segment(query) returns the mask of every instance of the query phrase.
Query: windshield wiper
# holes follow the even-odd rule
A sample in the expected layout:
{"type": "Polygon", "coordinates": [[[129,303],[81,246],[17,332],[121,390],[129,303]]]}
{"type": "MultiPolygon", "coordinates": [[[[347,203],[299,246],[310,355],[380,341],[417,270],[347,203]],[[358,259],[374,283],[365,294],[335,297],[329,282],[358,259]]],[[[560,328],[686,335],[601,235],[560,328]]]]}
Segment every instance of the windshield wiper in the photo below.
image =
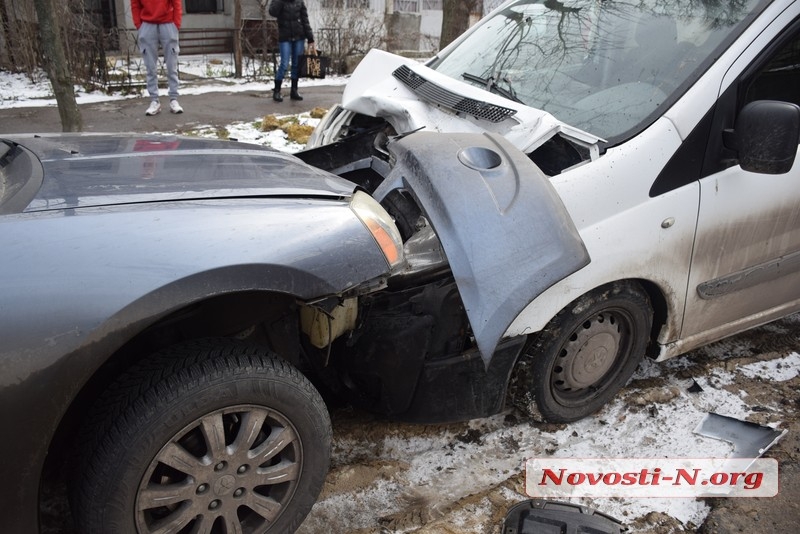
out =
{"type": "Polygon", "coordinates": [[[523,102],[516,97],[516,93],[511,86],[507,78],[502,78],[502,81],[509,85],[507,89],[502,87],[497,84],[494,77],[485,78],[466,72],[461,75],[466,80],[477,83],[482,84],[487,91],[494,92],[510,100],[523,104],[523,102]]]}

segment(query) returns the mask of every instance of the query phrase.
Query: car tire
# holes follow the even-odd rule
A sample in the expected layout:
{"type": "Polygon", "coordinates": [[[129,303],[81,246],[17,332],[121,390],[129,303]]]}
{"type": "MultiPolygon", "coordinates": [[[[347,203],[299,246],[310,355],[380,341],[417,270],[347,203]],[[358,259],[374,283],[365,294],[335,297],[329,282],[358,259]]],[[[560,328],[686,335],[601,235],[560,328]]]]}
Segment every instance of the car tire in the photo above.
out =
{"type": "Polygon", "coordinates": [[[560,423],[572,422],[589,416],[611,400],[628,381],[640,362],[646,350],[652,326],[652,309],[648,296],[637,282],[625,281],[604,286],[579,298],[556,315],[533,339],[520,358],[516,380],[517,393],[515,398],[520,399],[519,388],[530,393],[541,416],[546,421],[560,423]]]}
{"type": "Polygon", "coordinates": [[[170,527],[169,532],[207,532],[278,533],[293,532],[305,518],[318,496],[329,467],[331,432],[329,415],[320,394],[297,369],[260,348],[218,340],[194,342],[165,350],[135,365],[109,387],[91,414],[98,417],[86,432],[83,443],[85,450],[72,499],[79,533],[149,534],[170,527]]]}

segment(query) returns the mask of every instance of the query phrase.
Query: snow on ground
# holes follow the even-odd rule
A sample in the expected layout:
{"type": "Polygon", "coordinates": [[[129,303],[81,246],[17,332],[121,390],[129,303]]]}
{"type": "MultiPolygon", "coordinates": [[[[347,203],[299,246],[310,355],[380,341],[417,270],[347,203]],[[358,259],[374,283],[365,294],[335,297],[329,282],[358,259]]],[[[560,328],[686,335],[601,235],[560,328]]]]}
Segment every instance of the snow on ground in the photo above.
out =
{"type": "MultiPolygon", "coordinates": [[[[182,78],[180,92],[183,96],[219,92],[234,92],[255,91],[261,93],[269,93],[275,84],[267,77],[260,81],[233,78],[230,74],[234,70],[232,56],[224,54],[180,56],[179,67],[182,78]]],[[[0,72],[0,109],[26,107],[57,106],[49,81],[43,72],[36,74],[34,81],[24,74],[0,72]]],[[[226,129],[228,136],[243,142],[265,145],[286,152],[293,152],[302,149],[303,145],[290,141],[281,129],[268,132],[260,131],[256,121],[231,123],[226,129]]],[[[130,93],[115,92],[110,94],[102,90],[86,91],[79,85],[75,85],[77,104],[85,104],[142,97],[146,95],[146,89],[139,89],[130,93]]],[[[301,87],[320,85],[343,85],[348,81],[346,76],[327,76],[323,79],[303,79],[300,83],[301,87]]],[[[219,136],[218,129],[200,125],[191,134],[215,138],[219,136]]],[[[319,119],[313,119],[306,113],[296,117],[299,123],[314,127],[319,119]]],[[[134,68],[138,60],[132,59],[134,68]]],[[[258,69],[257,65],[250,69],[258,69]]]]}
{"type": "MultiPolygon", "coordinates": [[[[708,412],[749,420],[771,411],[769,426],[780,427],[780,395],[774,393],[768,406],[758,404],[744,389],[764,391],[770,384],[795,378],[800,358],[797,352],[758,354],[747,333],[663,363],[645,361],[624,393],[592,417],[567,425],[547,425],[519,417],[515,411],[462,424],[419,426],[368,419],[361,415],[334,417],[333,467],[323,494],[299,532],[308,534],[325,530],[356,533],[393,532],[488,534],[500,533],[497,512],[528,498],[524,493],[524,464],[528,458],[724,458],[733,454],[732,443],[697,435],[693,432],[708,412]],[[740,365],[737,359],[744,356],[756,362],[740,365]],[[745,387],[742,379],[756,379],[745,387]]],[[[594,508],[628,523],[631,532],[694,532],[702,523],[711,509],[705,500],[688,498],[586,498],[573,501],[594,508]],[[668,530],[657,530],[644,518],[656,511],[673,519],[668,530]]],[[[795,315],[763,328],[796,332],[800,318],[795,315]]],[[[796,347],[798,334],[792,334],[796,347]]]]}
{"type": "Polygon", "coordinates": [[[740,367],[737,371],[750,378],[768,376],[771,380],[778,381],[786,381],[792,379],[800,374],[800,354],[795,352],[785,358],[763,362],[758,362],[740,367]]]}
{"type": "MultiPolygon", "coordinates": [[[[232,58],[228,54],[211,55],[181,56],[179,69],[183,77],[180,92],[185,95],[192,95],[223,91],[227,92],[254,91],[265,92],[272,89],[273,83],[271,79],[265,78],[261,81],[253,81],[245,79],[235,79],[229,75],[233,70],[232,58]]],[[[0,108],[57,106],[50,84],[43,72],[37,74],[34,81],[23,74],[0,71],[0,108]]],[[[83,104],[123,99],[140,98],[146,95],[146,91],[142,89],[126,94],[120,92],[109,94],[101,90],[87,92],[81,85],[75,85],[77,104],[83,104]]],[[[303,79],[301,83],[302,88],[317,85],[344,85],[348,78],[343,76],[328,76],[323,79],[303,79]]]]}

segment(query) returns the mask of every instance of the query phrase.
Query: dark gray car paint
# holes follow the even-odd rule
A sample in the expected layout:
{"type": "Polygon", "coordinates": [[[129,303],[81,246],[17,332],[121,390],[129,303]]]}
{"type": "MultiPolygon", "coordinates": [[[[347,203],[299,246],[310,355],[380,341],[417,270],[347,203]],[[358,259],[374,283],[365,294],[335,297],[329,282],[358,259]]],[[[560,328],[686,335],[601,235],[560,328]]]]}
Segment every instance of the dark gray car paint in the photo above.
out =
{"type": "MultiPolygon", "coordinates": [[[[0,532],[37,532],[38,494],[41,471],[54,430],[77,392],[106,358],[137,333],[173,310],[207,298],[244,290],[277,291],[304,300],[338,293],[388,273],[388,266],[372,236],[348,206],[353,185],[332,175],[312,179],[316,172],[293,158],[267,151],[238,168],[262,177],[259,183],[236,188],[241,182],[218,173],[219,185],[209,179],[183,202],[173,200],[185,181],[210,172],[202,149],[186,160],[175,152],[155,154],[162,162],[153,177],[139,186],[123,183],[112,189],[102,184],[99,175],[84,178],[74,168],[61,178],[45,177],[46,191],[35,195],[40,210],[0,216],[0,425],[3,431],[0,449],[7,484],[0,500],[0,532]],[[179,157],[183,175],[180,181],[160,173],[173,172],[169,158],[179,157]]],[[[75,153],[64,151],[64,157],[85,164],[83,147],[75,153]]],[[[215,161],[226,144],[215,144],[209,161],[215,161]]],[[[242,145],[229,145],[228,149],[241,150],[242,145]]],[[[88,136],[94,142],[105,138],[88,136]]]]}
{"type": "Polygon", "coordinates": [[[425,211],[443,246],[462,298],[482,357],[487,366],[499,341],[511,323],[527,305],[550,286],[589,264],[589,255],[561,200],[544,174],[526,156],[503,137],[495,134],[440,134],[429,132],[418,132],[388,145],[397,162],[387,180],[376,192],[376,198],[397,187],[409,190],[425,211]]]}
{"type": "MultiPolygon", "coordinates": [[[[153,322],[192,302],[237,291],[275,291],[306,301],[336,294],[390,274],[387,264],[372,236],[348,206],[355,185],[271,151],[213,142],[208,147],[179,138],[145,137],[145,150],[135,150],[137,139],[114,136],[56,136],[46,139],[19,139],[39,153],[46,169],[42,187],[16,213],[0,216],[0,398],[0,426],[13,438],[0,441],[6,480],[12,480],[0,498],[0,532],[36,532],[39,480],[52,435],[76,393],[110,354],[153,322]]],[[[547,180],[529,160],[500,137],[471,134],[450,135],[418,133],[389,145],[398,163],[386,182],[412,190],[442,240],[484,360],[487,364],[500,338],[521,308],[556,281],[589,263],[588,256],[566,213],[547,180]]]]}
{"type": "Polygon", "coordinates": [[[26,138],[18,135],[14,139],[35,153],[44,167],[43,183],[24,210],[30,211],[153,201],[253,196],[347,197],[353,192],[353,184],[305,164],[293,156],[256,145],[171,136],[83,136],[69,135],[26,138]]]}

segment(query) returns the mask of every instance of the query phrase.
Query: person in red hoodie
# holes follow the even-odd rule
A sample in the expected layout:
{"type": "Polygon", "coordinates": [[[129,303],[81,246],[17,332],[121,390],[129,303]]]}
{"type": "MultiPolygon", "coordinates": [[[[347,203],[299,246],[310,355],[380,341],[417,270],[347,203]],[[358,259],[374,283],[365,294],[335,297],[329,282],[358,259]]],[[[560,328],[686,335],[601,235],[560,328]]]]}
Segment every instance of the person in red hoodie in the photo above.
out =
{"type": "Polygon", "coordinates": [[[158,92],[157,64],[159,44],[163,50],[168,80],[169,109],[173,113],[182,113],[183,109],[177,101],[179,83],[178,72],[179,32],[182,16],[182,0],[130,0],[131,10],[134,24],[138,32],[138,42],[146,69],[146,83],[151,102],[145,113],[149,116],[158,114],[161,110],[158,92]]]}

